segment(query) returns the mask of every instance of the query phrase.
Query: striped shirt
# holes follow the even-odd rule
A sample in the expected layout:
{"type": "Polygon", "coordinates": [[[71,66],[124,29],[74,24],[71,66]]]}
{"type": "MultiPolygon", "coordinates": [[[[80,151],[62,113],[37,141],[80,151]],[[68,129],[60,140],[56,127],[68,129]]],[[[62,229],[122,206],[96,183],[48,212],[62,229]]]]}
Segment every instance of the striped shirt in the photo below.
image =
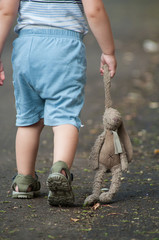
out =
{"type": "Polygon", "coordinates": [[[29,29],[36,28],[61,28],[71,30],[85,34],[88,32],[88,29],[86,21],[84,16],[84,12],[82,2],[81,0],[21,0],[20,3],[19,11],[19,15],[17,21],[18,22],[16,26],[15,27],[15,32],[20,32],[18,31],[25,28],[29,29]]]}

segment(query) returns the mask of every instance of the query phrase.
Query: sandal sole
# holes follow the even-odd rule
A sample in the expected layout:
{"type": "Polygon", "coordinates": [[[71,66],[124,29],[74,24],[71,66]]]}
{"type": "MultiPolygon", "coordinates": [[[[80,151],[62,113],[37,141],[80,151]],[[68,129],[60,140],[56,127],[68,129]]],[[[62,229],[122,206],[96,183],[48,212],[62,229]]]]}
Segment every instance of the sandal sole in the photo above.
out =
{"type": "Polygon", "coordinates": [[[64,206],[73,205],[74,201],[74,195],[71,186],[65,176],[59,173],[52,173],[54,174],[50,174],[47,180],[47,185],[50,191],[49,190],[48,200],[49,204],[54,206],[58,206],[59,205],[64,206]]]}
{"type": "Polygon", "coordinates": [[[13,191],[12,194],[12,198],[17,199],[31,199],[39,195],[40,191],[28,192],[19,192],[13,191]]]}

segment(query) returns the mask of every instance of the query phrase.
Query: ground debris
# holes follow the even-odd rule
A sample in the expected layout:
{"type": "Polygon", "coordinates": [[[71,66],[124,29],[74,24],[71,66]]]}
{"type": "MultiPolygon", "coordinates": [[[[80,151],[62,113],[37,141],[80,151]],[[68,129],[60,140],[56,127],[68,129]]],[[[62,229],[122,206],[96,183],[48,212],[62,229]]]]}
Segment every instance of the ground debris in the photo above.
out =
{"type": "Polygon", "coordinates": [[[117,206],[113,206],[109,204],[105,204],[107,205],[101,205],[103,206],[113,208],[119,208],[117,206]]]}
{"type": "Polygon", "coordinates": [[[159,51],[159,43],[156,42],[152,40],[148,39],[144,40],[143,44],[143,48],[145,52],[150,53],[154,53],[159,51]]]}
{"type": "Polygon", "coordinates": [[[77,222],[81,219],[75,218],[71,218],[71,221],[76,222],[77,222]]]}
{"type": "Polygon", "coordinates": [[[155,155],[159,154],[159,149],[154,149],[154,153],[155,155]]]}
{"type": "Polygon", "coordinates": [[[96,203],[92,208],[93,210],[97,210],[100,206],[100,203],[96,203]]]}
{"type": "Polygon", "coordinates": [[[108,213],[107,216],[116,215],[125,215],[122,213],[108,213]]]}

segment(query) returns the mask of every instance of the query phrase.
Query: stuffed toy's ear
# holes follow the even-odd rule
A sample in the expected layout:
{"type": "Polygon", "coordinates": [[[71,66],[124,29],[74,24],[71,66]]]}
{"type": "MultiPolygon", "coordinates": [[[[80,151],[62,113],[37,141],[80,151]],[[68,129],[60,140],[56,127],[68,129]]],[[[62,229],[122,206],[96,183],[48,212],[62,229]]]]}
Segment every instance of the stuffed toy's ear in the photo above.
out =
{"type": "Polygon", "coordinates": [[[124,126],[123,121],[121,125],[118,129],[118,134],[122,143],[123,143],[127,156],[128,160],[128,162],[131,162],[132,161],[133,151],[132,145],[130,139],[124,126]]]}

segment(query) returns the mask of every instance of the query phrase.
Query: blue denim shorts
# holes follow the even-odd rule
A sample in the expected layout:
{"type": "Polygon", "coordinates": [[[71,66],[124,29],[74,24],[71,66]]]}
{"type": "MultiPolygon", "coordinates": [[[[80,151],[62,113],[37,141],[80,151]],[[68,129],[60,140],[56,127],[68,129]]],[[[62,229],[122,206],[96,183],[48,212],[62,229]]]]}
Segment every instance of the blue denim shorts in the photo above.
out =
{"type": "Polygon", "coordinates": [[[79,33],[73,31],[60,29],[26,29],[20,31],[19,35],[13,43],[12,63],[13,67],[13,81],[17,114],[16,117],[16,126],[28,126],[34,124],[44,117],[44,124],[50,126],[56,126],[64,124],[71,124],[80,129],[81,123],[79,116],[84,102],[84,89],[86,81],[86,61],[85,46],[83,42],[83,36],[79,33]]]}

